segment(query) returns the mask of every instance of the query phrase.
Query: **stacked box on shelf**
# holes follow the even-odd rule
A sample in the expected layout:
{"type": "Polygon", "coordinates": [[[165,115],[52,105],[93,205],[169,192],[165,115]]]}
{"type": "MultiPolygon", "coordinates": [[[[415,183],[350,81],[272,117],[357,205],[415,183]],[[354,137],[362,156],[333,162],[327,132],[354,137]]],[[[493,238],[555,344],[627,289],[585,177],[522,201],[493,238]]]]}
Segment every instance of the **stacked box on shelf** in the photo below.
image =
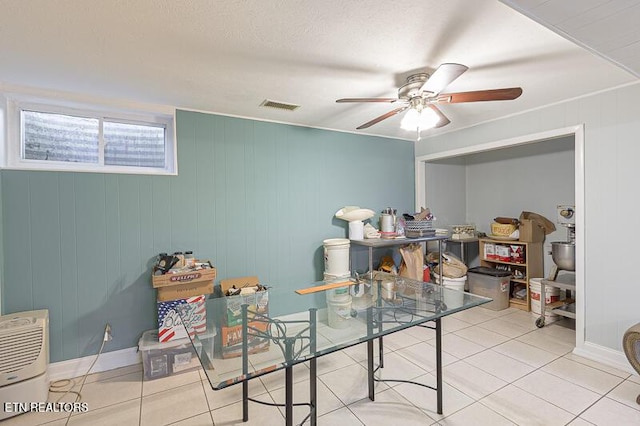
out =
{"type": "MultiPolygon", "coordinates": [[[[248,305],[248,327],[264,333],[268,328],[268,323],[254,320],[256,314],[263,315],[268,315],[268,299],[269,295],[267,290],[232,296],[226,296],[227,291],[232,288],[241,289],[247,287],[256,287],[259,283],[258,277],[253,276],[240,278],[221,280],[220,285],[225,302],[225,311],[220,313],[220,319],[221,329],[219,335],[219,345],[221,356],[225,358],[238,357],[242,355],[242,340],[243,336],[242,321],[242,305],[248,305]]],[[[266,351],[269,347],[269,338],[256,336],[254,331],[248,338],[249,354],[266,351]]]]}
{"type": "Polygon", "coordinates": [[[169,273],[162,275],[152,276],[152,286],[157,289],[158,334],[160,342],[168,342],[172,340],[185,338],[191,335],[202,333],[206,331],[206,310],[205,303],[207,295],[213,292],[213,287],[217,269],[212,268],[199,269],[186,272],[173,274],[169,273]],[[184,325],[177,311],[176,306],[187,305],[187,319],[184,325]]]}

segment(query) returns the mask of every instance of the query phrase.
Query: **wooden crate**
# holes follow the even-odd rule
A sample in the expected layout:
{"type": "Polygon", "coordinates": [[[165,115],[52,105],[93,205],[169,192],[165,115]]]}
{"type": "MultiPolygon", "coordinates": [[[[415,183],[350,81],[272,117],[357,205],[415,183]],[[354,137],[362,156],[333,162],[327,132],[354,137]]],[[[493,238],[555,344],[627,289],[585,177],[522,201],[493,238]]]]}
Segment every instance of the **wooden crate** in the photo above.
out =
{"type": "Polygon", "coordinates": [[[190,271],[182,273],[173,274],[169,273],[162,275],[152,275],[152,287],[157,288],[179,285],[187,283],[192,283],[214,281],[216,277],[216,268],[209,268],[205,269],[202,269],[190,271]]]}

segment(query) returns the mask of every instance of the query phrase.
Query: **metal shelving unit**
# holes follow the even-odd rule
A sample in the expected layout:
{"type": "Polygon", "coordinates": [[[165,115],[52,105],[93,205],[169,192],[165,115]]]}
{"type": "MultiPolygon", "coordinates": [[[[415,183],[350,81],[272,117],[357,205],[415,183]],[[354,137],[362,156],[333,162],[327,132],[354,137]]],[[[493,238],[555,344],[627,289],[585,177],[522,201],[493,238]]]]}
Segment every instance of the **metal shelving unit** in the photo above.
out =
{"type": "Polygon", "coordinates": [[[374,249],[382,248],[386,248],[416,243],[425,243],[425,249],[428,242],[438,242],[438,247],[439,257],[441,258],[443,251],[443,242],[450,238],[446,235],[442,236],[437,235],[435,236],[412,238],[388,239],[374,239],[350,240],[352,246],[362,246],[368,248],[368,261],[369,271],[373,271],[373,253],[374,249]]]}

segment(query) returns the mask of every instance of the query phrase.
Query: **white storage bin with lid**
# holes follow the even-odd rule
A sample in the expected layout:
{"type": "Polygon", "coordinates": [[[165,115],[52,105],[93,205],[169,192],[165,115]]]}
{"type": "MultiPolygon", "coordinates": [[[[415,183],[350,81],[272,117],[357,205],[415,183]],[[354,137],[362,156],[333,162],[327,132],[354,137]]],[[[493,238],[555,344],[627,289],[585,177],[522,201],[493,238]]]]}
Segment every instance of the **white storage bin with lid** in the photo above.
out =
{"type": "MultiPolygon", "coordinates": [[[[143,333],[139,341],[138,348],[142,356],[144,376],[145,380],[151,380],[176,374],[183,372],[195,370],[200,367],[200,362],[196,354],[194,347],[189,338],[185,338],[163,343],[158,341],[158,334],[157,330],[148,330],[143,333]]],[[[200,340],[206,345],[211,345],[211,348],[207,348],[207,352],[213,353],[214,336],[216,335],[215,330],[211,333],[206,335],[199,336],[200,340]]]]}

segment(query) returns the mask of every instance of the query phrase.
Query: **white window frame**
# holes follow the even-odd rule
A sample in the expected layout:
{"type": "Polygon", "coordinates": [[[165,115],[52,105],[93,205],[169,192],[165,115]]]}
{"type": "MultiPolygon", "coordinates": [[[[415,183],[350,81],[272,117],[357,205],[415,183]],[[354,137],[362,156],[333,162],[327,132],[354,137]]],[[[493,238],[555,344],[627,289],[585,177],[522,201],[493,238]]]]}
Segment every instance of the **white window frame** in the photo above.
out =
{"type": "Polygon", "coordinates": [[[4,160],[1,167],[7,169],[107,173],[159,175],[177,175],[177,151],[175,129],[175,109],[156,111],[151,111],[138,108],[102,104],[98,102],[84,102],[68,101],[55,98],[35,98],[31,96],[22,96],[18,94],[6,94],[6,116],[7,128],[4,160]],[[122,123],[165,127],[165,164],[164,168],[117,165],[104,165],[104,138],[101,124],[99,138],[99,160],[98,164],[44,160],[24,159],[23,130],[21,115],[22,110],[91,118],[122,123]]]}

